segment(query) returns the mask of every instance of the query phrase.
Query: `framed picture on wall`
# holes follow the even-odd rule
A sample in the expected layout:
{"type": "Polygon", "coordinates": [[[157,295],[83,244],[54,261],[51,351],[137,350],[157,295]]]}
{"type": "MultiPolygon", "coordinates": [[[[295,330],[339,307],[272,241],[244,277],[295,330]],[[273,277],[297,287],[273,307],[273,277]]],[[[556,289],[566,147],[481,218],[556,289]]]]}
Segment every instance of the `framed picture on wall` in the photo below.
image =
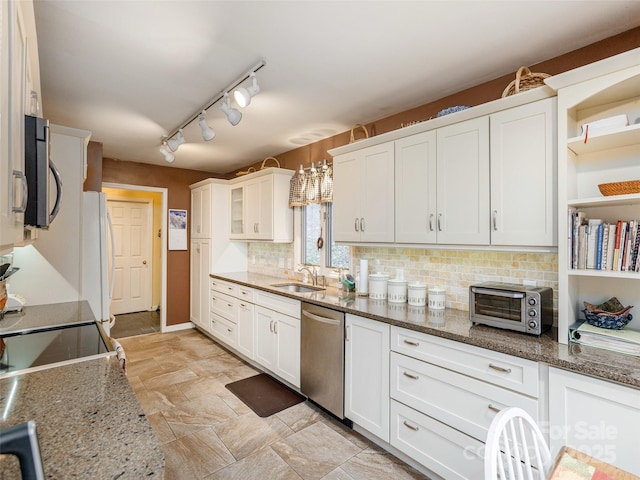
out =
{"type": "Polygon", "coordinates": [[[168,250],[187,250],[187,210],[169,209],[169,221],[168,250]]]}

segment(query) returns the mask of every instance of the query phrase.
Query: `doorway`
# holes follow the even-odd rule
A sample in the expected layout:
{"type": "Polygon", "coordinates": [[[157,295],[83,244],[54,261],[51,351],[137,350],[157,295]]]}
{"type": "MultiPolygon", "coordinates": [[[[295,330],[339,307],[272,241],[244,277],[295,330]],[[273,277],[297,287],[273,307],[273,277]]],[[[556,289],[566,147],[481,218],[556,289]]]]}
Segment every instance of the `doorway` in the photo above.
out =
{"type": "Polygon", "coordinates": [[[107,196],[107,201],[114,225],[114,245],[116,274],[114,278],[114,290],[112,304],[112,314],[116,315],[116,324],[145,314],[151,318],[159,319],[159,331],[166,331],[166,268],[167,256],[166,247],[167,189],[135,185],[103,183],[103,191],[107,196]]]}

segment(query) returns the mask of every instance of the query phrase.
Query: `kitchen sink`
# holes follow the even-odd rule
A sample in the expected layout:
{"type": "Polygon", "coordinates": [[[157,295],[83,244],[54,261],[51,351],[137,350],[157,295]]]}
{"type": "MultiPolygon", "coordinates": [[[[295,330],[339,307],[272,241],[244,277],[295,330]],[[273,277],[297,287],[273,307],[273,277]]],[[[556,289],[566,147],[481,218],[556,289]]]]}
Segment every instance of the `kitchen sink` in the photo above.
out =
{"type": "Polygon", "coordinates": [[[325,288],[321,287],[297,283],[283,283],[279,284],[274,284],[270,286],[287,291],[291,292],[302,293],[306,293],[325,290],[325,288]]]}

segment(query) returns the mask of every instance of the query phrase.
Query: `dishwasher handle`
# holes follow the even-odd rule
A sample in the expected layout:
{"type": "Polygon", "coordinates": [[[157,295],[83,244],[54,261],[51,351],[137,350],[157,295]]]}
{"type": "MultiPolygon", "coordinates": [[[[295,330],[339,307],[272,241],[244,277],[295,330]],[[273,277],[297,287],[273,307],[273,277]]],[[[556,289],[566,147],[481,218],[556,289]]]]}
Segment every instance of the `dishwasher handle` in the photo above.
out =
{"type": "Polygon", "coordinates": [[[340,320],[336,320],[321,316],[303,310],[301,315],[305,316],[310,319],[313,320],[334,326],[340,326],[341,322],[340,320]]]}

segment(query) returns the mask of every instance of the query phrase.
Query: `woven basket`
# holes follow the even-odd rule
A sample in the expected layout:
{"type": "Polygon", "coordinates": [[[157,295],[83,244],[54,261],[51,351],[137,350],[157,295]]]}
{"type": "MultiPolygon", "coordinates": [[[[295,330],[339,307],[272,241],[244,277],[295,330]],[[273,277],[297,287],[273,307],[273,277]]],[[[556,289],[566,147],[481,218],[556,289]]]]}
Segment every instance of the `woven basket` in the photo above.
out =
{"type": "MultiPolygon", "coordinates": [[[[260,170],[262,170],[269,167],[266,165],[269,160],[274,161],[276,164],[277,168],[280,168],[280,164],[276,157],[266,157],[263,161],[261,165],[260,170]]],[[[240,171],[236,173],[236,176],[241,176],[256,172],[257,171],[255,167],[250,167],[245,171],[240,171]]]]}
{"type": "Polygon", "coordinates": [[[640,193],[640,180],[634,180],[632,181],[616,182],[603,184],[599,184],[598,187],[603,196],[609,196],[640,193]]]}
{"type": "Polygon", "coordinates": [[[350,139],[349,143],[353,143],[357,141],[362,140],[369,138],[369,134],[368,131],[364,125],[359,124],[355,124],[352,128],[350,134],[350,139]],[[362,138],[357,139],[355,138],[355,134],[356,130],[360,130],[364,133],[364,137],[362,138]]]}
{"type": "Polygon", "coordinates": [[[502,94],[502,98],[512,95],[535,88],[542,86],[544,83],[544,79],[550,77],[550,75],[545,73],[532,73],[528,67],[524,66],[519,68],[516,74],[516,78],[506,87],[502,94]]]}

